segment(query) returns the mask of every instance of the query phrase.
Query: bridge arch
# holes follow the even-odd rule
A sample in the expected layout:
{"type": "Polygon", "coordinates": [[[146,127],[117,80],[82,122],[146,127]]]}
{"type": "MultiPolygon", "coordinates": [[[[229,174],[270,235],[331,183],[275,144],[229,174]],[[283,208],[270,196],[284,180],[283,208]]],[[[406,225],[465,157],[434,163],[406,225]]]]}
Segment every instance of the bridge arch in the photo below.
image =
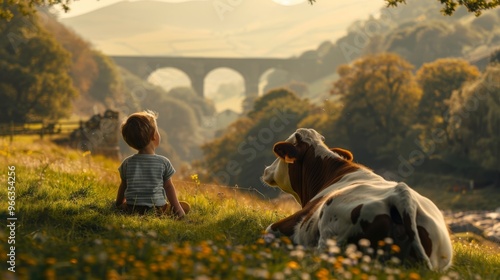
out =
{"type": "Polygon", "coordinates": [[[146,80],[151,73],[160,68],[171,67],[176,68],[184,72],[190,78],[192,87],[199,95],[204,96],[204,81],[207,74],[212,70],[216,68],[225,67],[232,69],[240,73],[244,77],[245,83],[245,96],[257,96],[259,90],[258,86],[261,75],[270,68],[276,68],[285,69],[288,71],[293,71],[293,69],[302,69],[310,63],[303,59],[293,58],[289,59],[273,58],[216,58],[194,57],[169,57],[147,56],[143,57],[125,56],[111,56],[115,63],[126,69],[132,73],[146,80]]]}
{"type": "Polygon", "coordinates": [[[183,71],[177,68],[173,67],[166,67],[164,68],[160,68],[154,71],[148,76],[147,80],[151,83],[163,87],[167,92],[173,88],[178,87],[192,87],[192,81],[190,77],[183,71]]]}
{"type": "Polygon", "coordinates": [[[287,70],[279,68],[270,68],[264,72],[261,76],[259,86],[259,94],[262,95],[274,88],[283,86],[287,84],[290,80],[290,74],[287,70]],[[264,80],[266,81],[264,84],[264,80]]]}
{"type": "Polygon", "coordinates": [[[204,81],[205,84],[204,89],[204,93],[205,97],[211,99],[214,103],[217,111],[221,112],[227,109],[230,109],[239,113],[242,109],[241,107],[238,108],[233,105],[240,106],[245,98],[245,78],[239,71],[225,67],[217,67],[206,74],[204,81]]]}

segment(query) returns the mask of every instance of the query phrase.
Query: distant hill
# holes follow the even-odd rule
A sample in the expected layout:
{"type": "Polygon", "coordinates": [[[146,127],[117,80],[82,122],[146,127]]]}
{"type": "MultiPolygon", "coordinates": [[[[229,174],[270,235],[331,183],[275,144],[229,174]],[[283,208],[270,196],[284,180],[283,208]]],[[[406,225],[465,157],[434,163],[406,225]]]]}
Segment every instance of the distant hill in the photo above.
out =
{"type": "Polygon", "coordinates": [[[321,1],[311,6],[307,4],[285,7],[268,0],[245,1],[223,10],[214,8],[217,1],[201,1],[178,3],[169,3],[153,1],[121,2],[80,16],[59,19],[62,23],[73,29],[97,48],[109,55],[164,55],[187,56],[262,57],[288,57],[300,54],[302,51],[313,48],[325,40],[334,40],[344,34],[348,26],[354,21],[377,11],[383,6],[383,1],[359,0],[339,3],[335,1],[321,1]]]}

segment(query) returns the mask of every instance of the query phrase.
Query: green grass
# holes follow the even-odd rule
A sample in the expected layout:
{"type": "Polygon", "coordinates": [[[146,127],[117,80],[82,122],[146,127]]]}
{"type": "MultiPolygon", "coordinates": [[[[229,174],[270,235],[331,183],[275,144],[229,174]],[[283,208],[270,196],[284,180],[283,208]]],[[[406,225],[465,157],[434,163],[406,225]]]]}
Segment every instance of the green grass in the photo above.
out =
{"type": "Polygon", "coordinates": [[[500,268],[498,264],[500,263],[500,247],[498,243],[489,242],[484,240],[482,237],[469,233],[462,233],[455,236],[454,248],[455,252],[454,269],[459,275],[469,275],[470,271],[482,271],[481,275],[484,275],[483,279],[499,279],[500,275],[500,268]]]}
{"type": "MultiPolygon", "coordinates": [[[[478,236],[461,236],[454,239],[455,264],[447,273],[435,273],[421,267],[404,267],[391,263],[382,264],[375,259],[364,254],[362,248],[358,251],[351,247],[342,253],[333,243],[328,251],[320,252],[291,245],[288,239],[262,238],[262,231],[271,223],[297,210],[297,205],[266,200],[233,189],[189,181],[174,181],[180,199],[189,202],[193,208],[187,218],[181,221],[153,216],[129,216],[117,212],[113,206],[118,184],[118,162],[58,147],[47,142],[23,138],[11,144],[0,139],[0,181],[7,182],[7,166],[16,166],[16,277],[22,279],[209,279],[493,279],[500,275],[500,251],[497,244],[487,243],[478,236]]],[[[0,231],[0,262],[6,264],[10,250],[8,239],[9,231],[0,231]]],[[[0,220],[7,221],[7,188],[0,189],[0,220]]],[[[0,279],[12,276],[4,264],[0,279]]]]}

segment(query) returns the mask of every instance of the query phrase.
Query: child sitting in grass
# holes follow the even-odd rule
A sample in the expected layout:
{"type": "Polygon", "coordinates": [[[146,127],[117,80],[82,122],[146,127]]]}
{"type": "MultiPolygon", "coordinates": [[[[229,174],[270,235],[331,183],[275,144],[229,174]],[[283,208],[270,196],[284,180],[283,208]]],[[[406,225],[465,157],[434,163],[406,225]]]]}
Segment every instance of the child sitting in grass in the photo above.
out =
{"type": "Polygon", "coordinates": [[[119,168],[121,183],[119,187],[116,202],[117,207],[129,213],[136,213],[143,214],[153,209],[157,214],[168,214],[172,213],[179,219],[183,218],[189,210],[189,205],[184,202],[179,202],[171,178],[175,171],[169,160],[163,156],[155,154],[155,149],[159,146],[160,140],[160,136],[156,121],[158,115],[154,112],[147,110],[147,111],[135,113],[131,115],[122,123],[121,128],[122,135],[126,143],[131,147],[139,151],[138,153],[124,159],[119,168]]]}

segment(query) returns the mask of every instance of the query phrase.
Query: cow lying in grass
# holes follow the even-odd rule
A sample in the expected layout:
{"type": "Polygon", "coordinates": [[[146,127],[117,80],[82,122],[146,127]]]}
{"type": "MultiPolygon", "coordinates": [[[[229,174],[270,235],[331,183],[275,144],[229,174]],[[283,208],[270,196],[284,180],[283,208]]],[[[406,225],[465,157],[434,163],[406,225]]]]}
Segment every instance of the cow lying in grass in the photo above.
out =
{"type": "Polygon", "coordinates": [[[285,141],[276,143],[273,148],[277,158],[271,166],[265,168],[262,180],[270,186],[277,186],[286,192],[292,194],[302,207],[300,211],[269,226],[265,232],[289,236],[294,243],[306,246],[316,246],[320,249],[326,248],[327,239],[335,239],[339,244],[356,243],[362,239],[368,239],[373,247],[377,246],[378,242],[388,237],[399,247],[399,252],[396,256],[405,261],[415,262],[422,261],[432,270],[445,270],[450,267],[452,259],[452,246],[448,230],[442,214],[433,202],[417,193],[404,183],[388,181],[365,167],[353,162],[353,156],[349,151],[338,148],[329,149],[324,143],[324,137],[312,129],[299,129],[285,141]]]}

